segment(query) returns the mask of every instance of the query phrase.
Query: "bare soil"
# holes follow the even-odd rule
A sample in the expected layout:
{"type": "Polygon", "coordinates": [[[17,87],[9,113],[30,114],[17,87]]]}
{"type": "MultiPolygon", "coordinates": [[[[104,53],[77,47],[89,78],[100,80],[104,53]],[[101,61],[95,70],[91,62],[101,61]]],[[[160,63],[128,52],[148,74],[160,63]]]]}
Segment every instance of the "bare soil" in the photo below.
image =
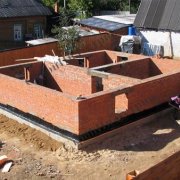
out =
{"type": "Polygon", "coordinates": [[[13,165],[9,173],[2,173],[0,170],[0,180],[13,180],[30,179],[34,180],[45,179],[55,179],[59,180],[63,179],[72,180],[92,180],[90,179],[97,180],[101,179],[104,180],[115,179],[123,180],[128,172],[135,170],[142,172],[151,167],[175,153],[180,151],[180,126],[172,116],[167,116],[161,119],[148,123],[134,127],[125,132],[109,138],[102,142],[96,143],[82,150],[76,150],[52,139],[42,133],[23,124],[20,124],[15,121],[4,116],[0,115],[0,155],[6,155],[13,161],[13,165]]]}

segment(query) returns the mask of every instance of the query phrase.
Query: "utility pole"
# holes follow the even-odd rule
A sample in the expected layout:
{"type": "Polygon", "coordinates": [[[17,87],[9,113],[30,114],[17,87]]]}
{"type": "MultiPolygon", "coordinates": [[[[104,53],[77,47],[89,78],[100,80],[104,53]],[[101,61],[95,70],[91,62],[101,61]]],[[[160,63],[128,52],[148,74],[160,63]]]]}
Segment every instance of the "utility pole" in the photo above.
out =
{"type": "Polygon", "coordinates": [[[64,0],[64,8],[66,8],[66,0],[64,0]]]}
{"type": "Polygon", "coordinates": [[[129,0],[129,14],[131,14],[131,0],[129,0]]]}

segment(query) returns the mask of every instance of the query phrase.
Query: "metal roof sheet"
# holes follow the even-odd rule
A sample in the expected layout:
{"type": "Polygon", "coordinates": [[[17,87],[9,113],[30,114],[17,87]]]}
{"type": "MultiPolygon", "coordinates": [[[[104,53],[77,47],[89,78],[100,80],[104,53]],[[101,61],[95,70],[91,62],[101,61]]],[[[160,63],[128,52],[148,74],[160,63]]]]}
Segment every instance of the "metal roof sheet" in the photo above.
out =
{"type": "Polygon", "coordinates": [[[50,10],[45,6],[42,4],[40,0],[0,0],[0,18],[16,17],[31,16],[41,16],[50,15],[52,14],[50,10]]]}
{"type": "Polygon", "coordinates": [[[27,44],[32,45],[37,45],[50,43],[55,42],[59,41],[58,40],[53,38],[44,38],[42,39],[38,39],[26,41],[27,44]]]}
{"type": "Polygon", "coordinates": [[[163,30],[167,30],[180,31],[180,15],[179,11],[180,7],[180,0],[142,0],[136,17],[134,24],[136,27],[143,28],[152,29],[163,30]],[[147,12],[144,11],[146,10],[147,12]]]}
{"type": "Polygon", "coordinates": [[[148,28],[151,27],[152,23],[154,19],[155,14],[157,10],[157,7],[159,0],[155,0],[157,1],[150,1],[149,7],[144,23],[144,27],[148,28]]]}
{"type": "Polygon", "coordinates": [[[174,13],[173,12],[176,0],[170,0],[172,1],[167,0],[167,1],[166,5],[164,9],[164,13],[161,21],[159,25],[159,28],[162,29],[167,29],[167,27],[168,27],[171,20],[171,18],[170,14],[174,13]]]}
{"type": "Polygon", "coordinates": [[[136,16],[134,23],[137,27],[144,27],[145,18],[146,18],[148,12],[151,2],[151,0],[142,0],[140,4],[139,9],[136,16]]]}
{"type": "Polygon", "coordinates": [[[103,29],[109,31],[113,31],[126,27],[130,26],[129,25],[115,22],[110,21],[97,18],[93,18],[95,17],[91,18],[90,18],[82,20],[79,22],[80,24],[85,25],[91,27],[97,28],[99,29],[103,29]]]}
{"type": "MultiPolygon", "coordinates": [[[[155,3],[156,9],[156,13],[155,11],[154,16],[151,26],[155,28],[156,30],[158,28],[163,17],[164,11],[164,9],[166,5],[167,0],[159,0],[157,7],[155,3]]],[[[152,12],[153,14],[153,11],[152,12]]]]}
{"type": "Polygon", "coordinates": [[[135,18],[136,14],[130,14],[126,15],[107,15],[99,16],[95,16],[93,17],[105,20],[119,23],[131,25],[134,23],[135,18]]]}

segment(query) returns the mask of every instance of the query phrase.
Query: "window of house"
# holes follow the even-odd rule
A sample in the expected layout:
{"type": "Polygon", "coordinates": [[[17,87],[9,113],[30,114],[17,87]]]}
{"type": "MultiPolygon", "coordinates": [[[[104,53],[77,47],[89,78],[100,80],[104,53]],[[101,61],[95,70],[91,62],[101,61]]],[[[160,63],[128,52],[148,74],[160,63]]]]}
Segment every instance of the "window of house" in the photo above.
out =
{"type": "Polygon", "coordinates": [[[17,41],[21,41],[22,39],[22,25],[20,24],[15,24],[14,27],[14,40],[17,41]]]}
{"type": "Polygon", "coordinates": [[[35,24],[34,27],[34,34],[35,38],[38,38],[36,39],[41,38],[43,37],[43,33],[42,26],[41,24],[35,24]]]}

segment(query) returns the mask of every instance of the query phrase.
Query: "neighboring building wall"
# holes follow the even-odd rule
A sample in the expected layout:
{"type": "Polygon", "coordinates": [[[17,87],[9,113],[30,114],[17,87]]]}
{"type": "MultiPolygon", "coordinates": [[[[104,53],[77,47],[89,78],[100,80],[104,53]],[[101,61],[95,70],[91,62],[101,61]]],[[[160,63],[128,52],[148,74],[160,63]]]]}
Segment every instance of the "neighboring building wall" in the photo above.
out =
{"type": "Polygon", "coordinates": [[[0,19],[0,49],[6,49],[20,46],[20,47],[22,46],[24,41],[28,39],[30,39],[37,38],[35,34],[34,27],[36,24],[41,26],[41,28],[40,30],[42,34],[41,35],[46,32],[46,17],[44,16],[39,16],[37,17],[30,17],[16,18],[12,18],[0,19]],[[18,40],[14,38],[14,25],[20,25],[22,29],[21,30],[21,38],[18,40]]]}
{"type": "Polygon", "coordinates": [[[120,44],[116,43],[118,44],[112,44],[112,38],[111,34],[107,33],[103,33],[95,35],[81,37],[78,44],[78,49],[74,52],[77,53],[81,53],[94,51],[107,49],[112,50],[120,44]]]}
{"type": "Polygon", "coordinates": [[[33,37],[34,33],[34,25],[36,24],[40,24],[42,25],[42,29],[45,30],[46,28],[46,17],[26,17],[22,18],[14,18],[0,19],[0,27],[1,25],[0,34],[0,41],[14,41],[14,25],[17,24],[21,24],[22,26],[22,33],[23,37],[22,41],[24,39],[26,34],[32,34],[33,37]]]}
{"type": "Polygon", "coordinates": [[[109,31],[104,29],[92,27],[87,26],[83,25],[82,26],[88,28],[89,28],[89,29],[98,31],[103,33],[107,33],[121,35],[127,35],[128,33],[128,27],[126,27],[113,31],[109,31]]]}
{"type": "Polygon", "coordinates": [[[156,31],[142,30],[140,31],[140,35],[142,38],[142,45],[145,42],[147,42],[154,45],[158,45],[163,46],[164,50],[164,56],[172,57],[175,58],[179,58],[180,56],[180,33],[171,32],[163,31],[156,31]]]}
{"type": "Polygon", "coordinates": [[[125,28],[122,28],[118,30],[112,32],[113,34],[124,35],[128,35],[128,27],[123,27],[125,28]]]}

